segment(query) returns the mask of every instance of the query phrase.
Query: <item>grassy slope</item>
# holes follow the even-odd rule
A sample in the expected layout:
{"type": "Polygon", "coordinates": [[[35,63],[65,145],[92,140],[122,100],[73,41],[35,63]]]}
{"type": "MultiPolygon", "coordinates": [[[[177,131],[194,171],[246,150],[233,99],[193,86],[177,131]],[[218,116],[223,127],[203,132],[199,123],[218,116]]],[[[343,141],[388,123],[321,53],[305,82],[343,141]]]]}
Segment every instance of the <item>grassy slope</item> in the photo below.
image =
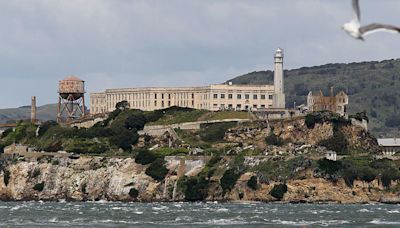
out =
{"type": "MultiPolygon", "coordinates": [[[[30,113],[31,111],[30,106],[23,106],[25,107],[16,108],[4,109],[0,109],[0,123],[5,123],[9,120],[22,119],[30,119],[30,113]]],[[[49,105],[44,105],[37,108],[37,118],[40,120],[56,120],[57,106],[56,104],[47,104],[49,105]]]]}
{"type": "MultiPolygon", "coordinates": [[[[400,107],[400,59],[395,60],[388,60],[380,62],[368,62],[344,64],[330,64],[313,67],[303,67],[303,68],[285,71],[285,88],[287,99],[287,107],[292,107],[294,101],[298,104],[305,104],[308,91],[317,91],[321,89],[327,94],[331,86],[334,86],[336,92],[342,90],[347,91],[350,96],[349,112],[352,113],[366,110],[370,118],[370,130],[377,136],[398,136],[398,128],[390,128],[385,126],[385,122],[388,117],[392,115],[397,115],[400,107]]],[[[266,83],[271,84],[273,80],[273,72],[269,71],[263,71],[259,72],[254,72],[229,80],[236,84],[261,84],[266,83]]]]}

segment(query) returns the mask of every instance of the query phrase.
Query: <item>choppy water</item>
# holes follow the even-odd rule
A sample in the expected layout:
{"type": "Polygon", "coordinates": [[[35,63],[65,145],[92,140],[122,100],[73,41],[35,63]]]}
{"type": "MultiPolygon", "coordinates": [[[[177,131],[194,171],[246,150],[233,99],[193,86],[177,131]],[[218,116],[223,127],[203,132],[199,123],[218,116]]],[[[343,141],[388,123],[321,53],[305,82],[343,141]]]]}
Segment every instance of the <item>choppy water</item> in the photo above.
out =
{"type": "Polygon", "coordinates": [[[332,227],[375,227],[380,225],[386,227],[390,226],[395,227],[400,226],[400,205],[385,205],[381,204],[369,205],[301,204],[276,204],[254,203],[143,203],[99,202],[72,203],[66,202],[0,202],[0,227],[28,226],[33,227],[54,227],[58,226],[69,227],[187,227],[277,227],[285,226],[290,227],[298,226],[307,227],[327,226],[332,227]]]}

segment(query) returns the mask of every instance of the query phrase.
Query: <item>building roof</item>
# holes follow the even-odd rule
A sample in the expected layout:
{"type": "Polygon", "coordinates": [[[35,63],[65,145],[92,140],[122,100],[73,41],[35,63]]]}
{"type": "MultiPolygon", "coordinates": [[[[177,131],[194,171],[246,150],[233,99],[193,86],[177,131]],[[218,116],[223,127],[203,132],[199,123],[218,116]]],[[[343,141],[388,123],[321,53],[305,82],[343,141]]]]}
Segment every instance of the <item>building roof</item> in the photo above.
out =
{"type": "Polygon", "coordinates": [[[400,148],[400,138],[380,138],[378,139],[377,140],[379,145],[382,146],[399,146],[400,148]]]}
{"type": "Polygon", "coordinates": [[[73,75],[71,75],[63,79],[63,81],[84,81],[79,78],[73,75]]]}

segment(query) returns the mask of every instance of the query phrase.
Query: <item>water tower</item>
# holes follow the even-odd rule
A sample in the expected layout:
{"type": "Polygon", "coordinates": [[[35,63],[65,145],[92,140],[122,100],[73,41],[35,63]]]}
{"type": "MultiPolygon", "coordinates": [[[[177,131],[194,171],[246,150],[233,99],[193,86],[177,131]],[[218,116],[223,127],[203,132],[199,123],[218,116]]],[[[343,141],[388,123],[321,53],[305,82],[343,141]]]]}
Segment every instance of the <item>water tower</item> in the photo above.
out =
{"type": "Polygon", "coordinates": [[[85,82],[82,80],[74,76],[69,76],[59,82],[59,91],[58,89],[59,97],[57,119],[58,123],[59,122],[69,121],[81,118],[85,116],[85,100],[84,96],[85,92],[85,87],[84,89],[85,82]]]}

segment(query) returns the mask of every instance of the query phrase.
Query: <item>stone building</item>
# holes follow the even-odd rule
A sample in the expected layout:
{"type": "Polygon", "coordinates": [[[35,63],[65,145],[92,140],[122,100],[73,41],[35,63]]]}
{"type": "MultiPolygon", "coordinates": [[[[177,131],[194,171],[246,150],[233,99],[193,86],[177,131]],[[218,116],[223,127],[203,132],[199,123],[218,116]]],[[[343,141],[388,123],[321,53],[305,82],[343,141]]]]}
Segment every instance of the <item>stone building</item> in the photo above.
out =
{"type": "Polygon", "coordinates": [[[285,109],[285,97],[283,89],[283,51],[279,48],[274,55],[275,64],[274,85],[236,85],[231,83],[223,84],[216,84],[200,87],[156,87],[134,88],[112,89],[107,89],[103,92],[90,94],[90,110],[91,114],[96,114],[110,112],[114,110],[117,103],[125,100],[129,102],[130,108],[150,111],[175,106],[209,110],[213,111],[224,110],[250,110],[285,109]]]}
{"type": "Polygon", "coordinates": [[[343,116],[347,115],[348,96],[345,92],[341,91],[335,95],[334,96],[333,88],[332,86],[329,96],[325,96],[322,91],[317,92],[319,93],[314,94],[310,91],[307,97],[307,102],[308,110],[311,111],[323,111],[325,110],[334,112],[339,114],[343,116]]]}

